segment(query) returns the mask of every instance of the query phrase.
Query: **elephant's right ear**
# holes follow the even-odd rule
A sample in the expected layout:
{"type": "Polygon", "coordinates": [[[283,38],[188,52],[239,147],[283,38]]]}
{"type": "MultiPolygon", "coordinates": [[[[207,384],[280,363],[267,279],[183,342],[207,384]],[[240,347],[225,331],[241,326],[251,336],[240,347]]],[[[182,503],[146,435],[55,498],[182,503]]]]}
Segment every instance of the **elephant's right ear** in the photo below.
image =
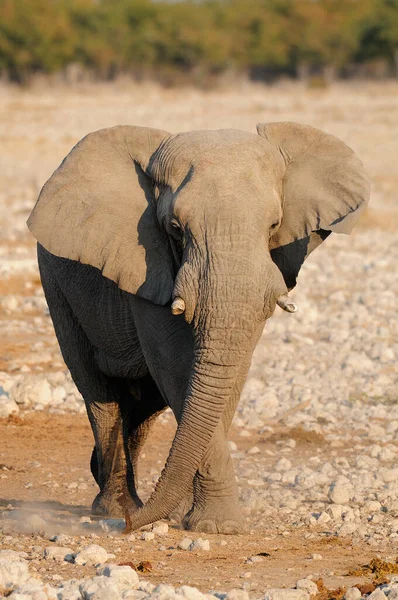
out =
{"type": "Polygon", "coordinates": [[[119,126],[97,131],[88,135],[77,144],[44,186],[28,221],[28,227],[41,245],[54,255],[74,260],[100,269],[104,276],[114,281],[123,290],[140,296],[158,304],[166,304],[171,298],[174,282],[174,267],[166,233],[160,229],[157,221],[153,195],[153,182],[149,175],[150,158],[169,134],[163,131],[141,127],[119,126]]]}

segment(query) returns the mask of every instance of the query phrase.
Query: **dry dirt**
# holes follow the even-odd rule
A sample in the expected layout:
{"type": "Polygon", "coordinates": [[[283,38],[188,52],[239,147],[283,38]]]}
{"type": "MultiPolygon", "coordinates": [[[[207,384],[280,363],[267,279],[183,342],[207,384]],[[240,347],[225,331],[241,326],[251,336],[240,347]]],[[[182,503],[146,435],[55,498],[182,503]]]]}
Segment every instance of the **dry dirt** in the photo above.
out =
{"type": "MultiPolygon", "coordinates": [[[[90,515],[89,507],[97,488],[88,468],[92,447],[92,435],[86,417],[81,415],[52,415],[32,412],[23,418],[11,416],[7,419],[0,419],[0,468],[8,476],[1,486],[0,510],[16,508],[22,509],[25,515],[38,514],[45,518],[48,528],[44,539],[34,534],[21,538],[20,543],[12,548],[29,552],[33,546],[51,546],[48,540],[54,532],[74,535],[75,542],[98,543],[115,554],[117,563],[150,561],[153,570],[144,574],[152,583],[168,582],[175,586],[192,585],[204,591],[211,589],[226,590],[241,587],[243,582],[248,582],[252,591],[260,591],[267,587],[293,587],[298,579],[312,575],[315,579],[321,577],[328,588],[347,587],[372,581],[372,576],[348,576],[349,572],[369,562],[377,553],[365,544],[353,546],[350,540],[334,538],[325,527],[310,531],[289,529],[277,521],[269,524],[269,530],[261,533],[249,530],[244,536],[201,535],[210,541],[210,551],[194,553],[176,549],[183,537],[199,538],[198,534],[181,531],[177,525],[171,525],[168,536],[149,541],[129,541],[123,536],[114,537],[103,535],[99,540],[87,540],[87,534],[79,520],[90,515]],[[265,553],[263,561],[250,566],[244,563],[249,557],[265,553]],[[71,482],[86,482],[87,490],[72,490],[67,487],[71,482]],[[322,560],[312,560],[312,554],[321,554],[322,560]],[[55,480],[59,487],[51,488],[55,480]],[[227,545],[219,544],[223,539],[227,545]]],[[[258,435],[244,442],[232,431],[231,439],[237,441],[243,450],[255,443],[262,449],[276,450],[279,440],[288,437],[297,441],[296,462],[304,462],[318,450],[323,453],[328,451],[321,437],[298,429],[287,431],[281,428],[265,440],[258,435]]],[[[173,425],[154,426],[141,461],[140,472],[156,470],[164,463],[174,431],[173,425]]],[[[54,574],[61,574],[63,579],[93,576],[96,569],[67,563],[51,565],[44,558],[34,563],[42,579],[51,582],[54,574]]],[[[383,556],[393,556],[394,549],[390,547],[387,553],[385,547],[383,556]]],[[[25,526],[21,520],[21,531],[25,526]]]]}

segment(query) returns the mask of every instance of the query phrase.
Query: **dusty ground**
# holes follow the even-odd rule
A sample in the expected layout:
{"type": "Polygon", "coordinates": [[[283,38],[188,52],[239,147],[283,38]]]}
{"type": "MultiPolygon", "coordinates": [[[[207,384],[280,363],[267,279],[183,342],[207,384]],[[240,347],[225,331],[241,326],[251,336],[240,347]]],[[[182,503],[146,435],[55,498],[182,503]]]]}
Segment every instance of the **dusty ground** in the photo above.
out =
{"type": "MultiPolygon", "coordinates": [[[[327,587],[334,588],[372,581],[372,577],[347,576],[349,571],[369,562],[378,552],[366,544],[353,545],[351,540],[335,538],[327,527],[318,527],[316,531],[296,530],[276,521],[270,521],[268,530],[260,533],[250,529],[250,519],[247,534],[243,536],[202,536],[210,540],[210,552],[193,553],[177,549],[177,544],[187,535],[175,525],[170,527],[168,536],[151,541],[131,540],[119,535],[115,537],[102,534],[99,539],[89,539],[90,525],[79,522],[81,518],[90,515],[89,507],[97,488],[88,468],[92,447],[92,435],[85,416],[55,416],[41,412],[28,414],[24,418],[12,417],[0,421],[0,438],[2,442],[0,457],[2,471],[8,478],[2,480],[0,510],[21,509],[20,530],[24,530],[24,517],[37,513],[47,521],[45,536],[32,534],[20,536],[15,543],[3,546],[32,553],[32,566],[38,570],[43,580],[54,583],[53,575],[62,575],[63,579],[87,577],[95,574],[95,567],[80,567],[67,563],[50,565],[40,554],[37,547],[44,548],[52,544],[47,540],[54,534],[63,533],[71,537],[73,551],[89,543],[98,543],[116,556],[117,563],[150,561],[153,571],[145,574],[145,578],[154,583],[167,582],[175,586],[192,585],[205,592],[211,589],[226,590],[239,587],[244,583],[253,592],[260,591],[266,587],[293,587],[298,579],[311,575],[315,578],[322,577],[327,587]],[[249,557],[266,552],[262,562],[250,565],[245,562],[249,557]],[[88,484],[86,490],[67,488],[73,482],[88,484]],[[322,560],[311,559],[314,554],[321,554],[322,560]]],[[[265,442],[257,437],[243,440],[233,431],[231,437],[243,451],[256,442],[262,450],[276,450],[278,441],[288,436],[298,441],[296,463],[305,462],[318,450],[322,453],[329,452],[322,437],[299,430],[290,431],[280,428],[273,435],[270,441],[265,442]]],[[[159,464],[164,462],[174,430],[171,422],[167,427],[158,425],[151,434],[139,471],[159,470],[159,464]]],[[[382,544],[383,557],[395,558],[393,545],[382,544]]],[[[189,538],[195,539],[201,536],[189,532],[189,538]]]]}
{"type": "MultiPolygon", "coordinates": [[[[59,373],[65,370],[41,293],[35,258],[35,245],[24,225],[38,191],[72,146],[89,131],[117,124],[147,125],[177,131],[192,129],[234,127],[253,131],[258,121],[294,120],[320,127],[341,137],[358,152],[372,178],[372,203],[354,239],[357,255],[351,255],[356,284],[350,287],[350,274],[332,242],[328,252],[341,272],[342,287],[337,282],[332,292],[357,294],[352,306],[361,305],[361,274],[354,268],[364,257],[372,265],[372,245],[367,242],[373,230],[380,246],[385,238],[387,267],[386,290],[395,290],[397,279],[397,267],[387,262],[396,247],[398,215],[396,158],[398,154],[398,84],[337,85],[324,91],[311,91],[288,84],[271,89],[252,85],[235,90],[205,93],[192,90],[162,90],[155,86],[131,87],[126,85],[89,87],[77,90],[18,90],[0,87],[0,219],[0,371],[10,375],[59,373]]],[[[167,537],[151,541],[133,540],[101,534],[95,541],[116,555],[116,562],[149,560],[154,570],[144,576],[151,581],[194,585],[205,591],[245,587],[256,593],[268,587],[293,586],[297,580],[308,575],[321,576],[329,587],[348,586],[371,578],[347,577],[348,571],[368,562],[374,556],[394,558],[398,539],[380,533],[374,537],[337,537],[332,527],[305,523],[302,517],[295,525],[294,509],[288,520],[283,509],[256,523],[252,512],[247,510],[248,535],[238,537],[202,536],[210,540],[210,552],[193,553],[175,549],[185,533],[173,527],[167,537]],[[270,555],[252,565],[244,563],[248,557],[264,552],[270,555]],[[322,560],[311,559],[312,554],[321,554],[322,560]]],[[[92,445],[92,437],[85,414],[57,414],[57,410],[22,410],[17,415],[0,421],[0,511],[4,520],[17,507],[23,517],[32,513],[44,516],[49,528],[44,535],[3,530],[0,547],[28,551],[31,566],[47,581],[94,575],[95,569],[65,563],[52,565],[41,556],[53,533],[71,536],[67,544],[75,550],[92,542],[90,524],[79,521],[86,516],[97,489],[88,468],[92,445]]],[[[319,415],[311,431],[292,422],[290,411],[306,411],[310,401],[298,399],[294,405],[257,427],[248,428],[246,437],[237,426],[230,434],[240,454],[255,446],[260,449],[261,465],[257,455],[247,456],[250,464],[259,466],[252,485],[255,496],[260,472],[271,472],[283,441],[294,439],[297,447],[288,455],[293,467],[353,457],[373,444],[398,446],[398,438],[383,438],[383,433],[369,440],[363,432],[366,427],[361,421],[354,433],[352,423],[337,422],[329,431],[328,420],[319,415]]],[[[171,417],[158,422],[142,458],[142,490],[145,499],[163,464],[174,428],[171,417]]],[[[386,427],[398,401],[382,378],[396,378],[396,362],[386,362],[374,374],[374,384],[380,392],[358,407],[374,407],[373,426],[386,427]],[[375,414],[380,405],[386,412],[375,414]]],[[[376,315],[390,331],[382,339],[392,346],[397,343],[388,313],[376,315]]],[[[329,302],[315,289],[307,288],[310,301],[329,302]]],[[[332,339],[324,352],[333,354],[343,344],[332,339]]],[[[305,345],[323,336],[315,330],[301,342],[305,345]]],[[[388,309],[396,316],[396,298],[392,298],[388,309]]],[[[326,497],[319,495],[320,511],[325,510],[326,497]]],[[[254,367],[262,366],[259,353],[254,367]]],[[[320,355],[320,370],[325,360],[320,355]]]]}

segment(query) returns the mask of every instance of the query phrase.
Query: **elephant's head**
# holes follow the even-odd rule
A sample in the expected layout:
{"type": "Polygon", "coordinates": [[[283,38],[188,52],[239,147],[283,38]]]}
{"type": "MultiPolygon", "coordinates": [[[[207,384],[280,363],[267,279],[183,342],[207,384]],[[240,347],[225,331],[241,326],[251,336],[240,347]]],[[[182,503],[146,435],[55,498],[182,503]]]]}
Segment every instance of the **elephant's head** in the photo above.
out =
{"type": "Polygon", "coordinates": [[[40,243],[53,254],[94,266],[124,290],[158,304],[171,305],[171,310],[192,324],[195,345],[194,358],[184,411],[165,467],[151,499],[131,517],[135,528],[167,516],[177,505],[191,482],[225,407],[233,395],[238,397],[249,366],[252,352],[265,321],[273,312],[277,301],[287,310],[294,311],[295,307],[286,294],[296,283],[296,277],[305,258],[332,231],[348,233],[368,202],[369,184],[360,162],[351,149],[337,139],[311,127],[292,123],[274,123],[257,126],[259,135],[232,130],[195,132],[171,135],[166,132],[145,128],[121,126],[92,133],[79,142],[44,187],[28,222],[29,227],[40,243]]]}

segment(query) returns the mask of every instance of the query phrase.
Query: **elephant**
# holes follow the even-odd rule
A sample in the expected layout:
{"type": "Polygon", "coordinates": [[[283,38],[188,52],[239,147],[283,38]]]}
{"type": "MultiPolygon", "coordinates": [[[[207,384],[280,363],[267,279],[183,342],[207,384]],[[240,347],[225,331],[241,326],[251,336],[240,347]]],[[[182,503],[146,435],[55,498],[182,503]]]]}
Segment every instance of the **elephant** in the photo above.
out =
{"type": "Polygon", "coordinates": [[[44,186],[27,223],[37,242],[39,267],[43,288],[63,358],[84,400],[96,443],[90,465],[100,488],[91,508],[94,514],[125,515],[131,531],[175,514],[187,529],[210,533],[238,534],[244,527],[227,436],[256,345],[277,304],[292,314],[298,308],[288,294],[295,286],[300,267],[313,250],[333,232],[349,234],[369,201],[370,188],[365,169],[353,150],[334,136],[307,125],[290,122],[258,124],[257,134],[240,130],[193,131],[174,134],[148,127],[118,126],[92,132],[78,142],[44,186]],[[166,463],[152,494],[144,505],[137,492],[137,459],[153,421],[167,407],[171,407],[178,424],[166,463]]]}

